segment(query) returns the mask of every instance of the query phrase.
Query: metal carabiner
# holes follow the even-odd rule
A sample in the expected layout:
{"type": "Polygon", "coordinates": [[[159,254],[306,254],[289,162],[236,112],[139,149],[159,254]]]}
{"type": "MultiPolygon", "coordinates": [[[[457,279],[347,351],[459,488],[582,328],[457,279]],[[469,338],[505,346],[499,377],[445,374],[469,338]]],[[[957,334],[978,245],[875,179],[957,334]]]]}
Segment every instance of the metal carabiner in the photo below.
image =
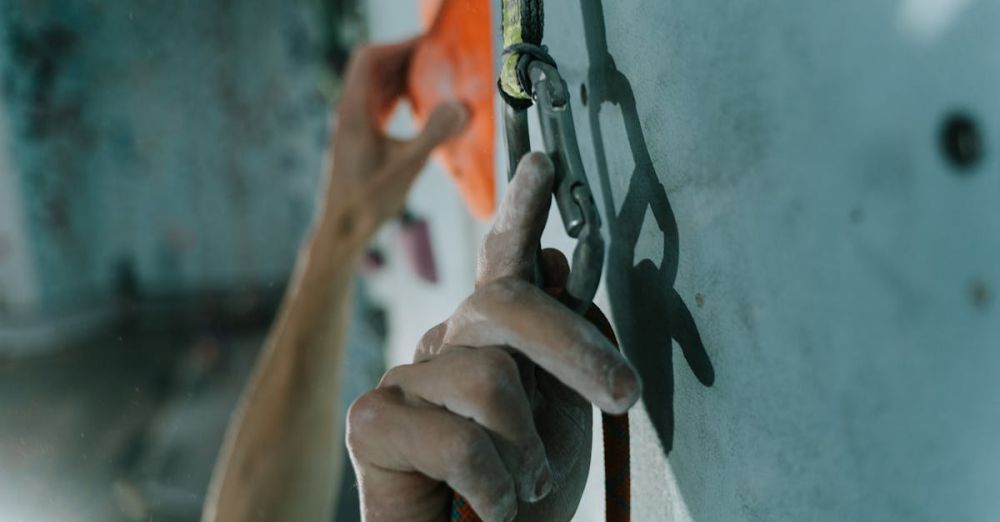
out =
{"type": "MultiPolygon", "coordinates": [[[[604,241],[600,231],[601,221],[582,163],[572,116],[568,86],[554,65],[535,59],[526,65],[533,101],[537,104],[545,151],[553,163],[555,174],[553,194],[567,234],[578,241],[573,253],[571,269],[566,287],[567,304],[579,313],[585,313],[592,303],[602,274],[604,259],[604,241]]],[[[526,108],[506,104],[504,112],[505,133],[508,150],[509,167],[508,178],[513,177],[518,161],[531,150],[526,108]]]]}

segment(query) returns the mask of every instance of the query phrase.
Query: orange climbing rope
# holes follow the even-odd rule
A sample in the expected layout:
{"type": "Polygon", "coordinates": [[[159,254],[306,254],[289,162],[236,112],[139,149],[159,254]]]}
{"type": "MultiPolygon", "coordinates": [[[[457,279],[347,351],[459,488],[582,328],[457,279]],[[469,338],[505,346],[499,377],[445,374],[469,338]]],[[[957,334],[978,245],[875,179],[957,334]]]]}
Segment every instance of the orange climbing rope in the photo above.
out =
{"type": "MultiPolygon", "coordinates": [[[[630,484],[630,439],[628,414],[614,415],[603,413],[602,418],[603,441],[605,461],[605,504],[606,522],[629,522],[631,507],[630,484]]],[[[598,307],[592,306],[586,317],[600,329],[613,344],[620,349],[610,323],[598,307]]]]}

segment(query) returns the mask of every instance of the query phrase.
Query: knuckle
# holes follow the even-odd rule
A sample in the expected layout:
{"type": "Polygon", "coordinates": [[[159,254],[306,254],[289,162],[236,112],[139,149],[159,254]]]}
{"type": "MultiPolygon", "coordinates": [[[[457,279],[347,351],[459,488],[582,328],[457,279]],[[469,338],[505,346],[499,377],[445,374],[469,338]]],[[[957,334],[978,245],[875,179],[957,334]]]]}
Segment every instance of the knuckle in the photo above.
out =
{"type": "Polygon", "coordinates": [[[504,350],[487,348],[474,351],[470,361],[464,371],[467,393],[482,404],[488,405],[501,406],[512,399],[514,393],[520,389],[520,377],[518,368],[514,360],[504,350]]]}
{"type": "Polygon", "coordinates": [[[477,290],[472,294],[465,298],[459,305],[449,320],[457,326],[456,330],[460,329],[462,324],[470,318],[478,315],[477,309],[480,305],[482,299],[481,295],[485,290],[477,290]]]}
{"type": "Polygon", "coordinates": [[[349,407],[346,420],[347,427],[346,440],[348,447],[354,450],[363,447],[363,442],[368,439],[371,433],[380,429],[380,420],[386,413],[386,408],[390,401],[388,393],[383,389],[379,388],[370,391],[357,398],[349,407]]]}
{"type": "Polygon", "coordinates": [[[491,377],[490,381],[498,388],[505,391],[513,389],[515,386],[520,384],[520,376],[519,369],[516,362],[505,350],[499,349],[488,349],[483,351],[483,355],[488,362],[490,370],[491,377]]]}
{"type": "Polygon", "coordinates": [[[391,368],[384,373],[378,385],[378,388],[384,388],[390,386],[396,386],[405,381],[405,377],[409,372],[410,365],[399,365],[391,368]]]}
{"type": "Polygon", "coordinates": [[[447,321],[438,324],[426,332],[421,338],[417,345],[415,352],[414,360],[419,361],[438,352],[441,346],[448,329],[447,321]]]}
{"type": "Polygon", "coordinates": [[[513,277],[504,277],[493,281],[483,287],[482,291],[472,295],[476,304],[484,305],[494,302],[517,302],[525,295],[528,290],[528,284],[525,282],[513,277]]]}
{"type": "Polygon", "coordinates": [[[517,363],[505,349],[492,347],[479,350],[479,355],[488,365],[493,375],[497,378],[510,380],[518,376],[518,370],[517,363]]]}

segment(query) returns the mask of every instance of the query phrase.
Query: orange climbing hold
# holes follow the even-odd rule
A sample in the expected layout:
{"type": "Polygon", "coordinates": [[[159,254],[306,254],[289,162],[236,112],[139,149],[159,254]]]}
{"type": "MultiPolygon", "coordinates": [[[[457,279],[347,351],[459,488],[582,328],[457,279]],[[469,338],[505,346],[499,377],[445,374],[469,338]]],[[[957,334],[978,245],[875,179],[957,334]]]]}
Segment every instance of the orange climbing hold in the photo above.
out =
{"type": "Polygon", "coordinates": [[[442,102],[456,100],[465,104],[471,112],[469,126],[462,134],[437,150],[435,156],[447,169],[457,184],[471,212],[477,217],[486,218],[493,214],[495,203],[494,146],[495,129],[494,100],[494,78],[491,33],[490,0],[423,0],[422,9],[426,20],[431,20],[429,27],[412,57],[408,82],[408,93],[417,121],[423,123],[435,107],[442,102]]]}

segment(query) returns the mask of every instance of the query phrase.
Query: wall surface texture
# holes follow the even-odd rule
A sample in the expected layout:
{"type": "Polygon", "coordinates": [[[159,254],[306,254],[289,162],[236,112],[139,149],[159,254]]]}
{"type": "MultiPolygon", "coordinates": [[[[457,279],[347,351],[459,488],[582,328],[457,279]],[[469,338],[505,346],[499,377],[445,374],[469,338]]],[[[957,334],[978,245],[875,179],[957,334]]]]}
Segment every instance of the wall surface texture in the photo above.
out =
{"type": "Polygon", "coordinates": [[[283,284],[312,211],[326,143],[328,104],[321,92],[322,57],[316,36],[316,19],[306,3],[269,0],[246,2],[181,0],[168,2],[66,1],[14,1],[4,2],[0,31],[0,61],[3,83],[3,197],[18,202],[21,208],[0,208],[1,229],[21,230],[21,234],[0,236],[0,265],[4,272],[0,294],[0,321],[16,326],[43,317],[60,317],[107,304],[123,286],[150,296],[283,284]]]}
{"type": "Polygon", "coordinates": [[[583,0],[546,3],[546,42],[576,96],[573,108],[590,181],[598,190],[610,243],[605,284],[620,339],[645,378],[644,412],[634,416],[633,499],[636,520],[995,520],[1000,508],[1000,302],[999,164],[994,153],[1000,145],[1000,1],[886,0],[724,2],[697,0],[583,0]],[[965,114],[974,127],[946,124],[953,114],[965,114]],[[982,155],[974,152],[973,135],[979,135],[982,155]],[[944,131],[953,148],[941,146],[944,131]]]}

